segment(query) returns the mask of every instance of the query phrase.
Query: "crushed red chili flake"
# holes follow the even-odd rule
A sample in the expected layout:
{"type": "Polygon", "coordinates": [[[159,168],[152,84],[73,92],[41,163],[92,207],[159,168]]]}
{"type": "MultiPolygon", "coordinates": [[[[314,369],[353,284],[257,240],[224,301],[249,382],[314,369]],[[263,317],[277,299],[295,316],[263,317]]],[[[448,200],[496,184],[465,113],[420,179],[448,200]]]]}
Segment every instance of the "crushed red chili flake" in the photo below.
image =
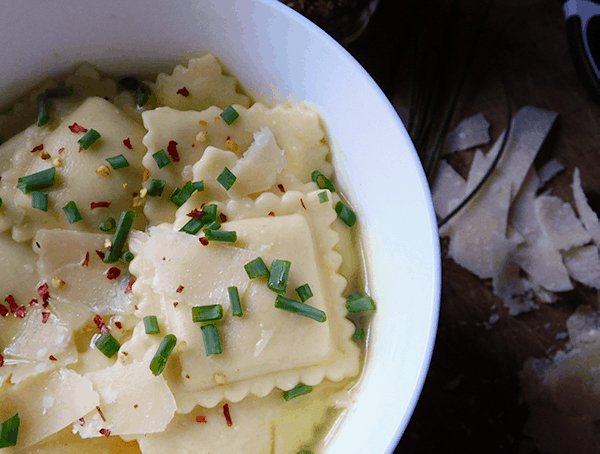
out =
{"type": "Polygon", "coordinates": [[[86,255],[84,260],[81,266],[89,266],[89,252],[86,252],[86,255]]]}
{"type": "Polygon", "coordinates": [[[81,126],[76,123],[73,123],[75,124],[69,126],[70,131],[74,133],[78,133],[80,132],[84,133],[89,131],[85,128],[81,126]]]}
{"type": "Polygon", "coordinates": [[[4,358],[0,353],[0,367],[2,367],[4,363],[4,358]]]}
{"type": "Polygon", "coordinates": [[[126,138],[128,139],[123,140],[123,144],[129,149],[132,150],[133,148],[132,144],[131,143],[130,138],[126,138]]]}
{"type": "Polygon", "coordinates": [[[53,361],[57,361],[57,358],[52,355],[50,355],[49,358],[49,360],[53,361]]]}
{"type": "Polygon", "coordinates": [[[138,306],[136,305],[134,305],[135,310],[138,310],[138,306]]]}
{"type": "Polygon", "coordinates": [[[119,268],[115,267],[110,267],[112,268],[109,268],[106,274],[106,277],[110,280],[116,279],[121,274],[121,270],[119,268]]]}
{"type": "Polygon", "coordinates": [[[101,428],[98,432],[107,437],[109,437],[111,433],[111,431],[109,429],[101,428]]]}
{"type": "Polygon", "coordinates": [[[178,143],[172,140],[168,142],[167,151],[173,162],[179,162],[180,158],[178,152],[176,148],[177,144],[178,143]]]}
{"type": "Polygon", "coordinates": [[[31,150],[32,154],[34,152],[42,151],[44,149],[44,145],[42,144],[39,145],[35,147],[31,150]]]}
{"type": "Polygon", "coordinates": [[[270,216],[275,216],[275,213],[272,211],[267,214],[270,216]]]}
{"type": "Polygon", "coordinates": [[[96,408],[100,415],[103,421],[106,422],[106,419],[103,414],[99,406],[96,406],[96,408]]]}
{"type": "Polygon", "coordinates": [[[302,206],[306,211],[306,207],[303,201],[303,199],[300,199],[302,206]]]}
{"type": "Polygon", "coordinates": [[[115,323],[115,325],[118,329],[122,329],[122,323],[118,321],[115,321],[114,325],[115,323]]]}
{"type": "Polygon", "coordinates": [[[112,202],[91,202],[90,207],[91,205],[91,210],[93,210],[96,208],[106,208],[110,207],[111,203],[112,202]]]}
{"type": "Polygon", "coordinates": [[[4,301],[7,303],[8,303],[10,310],[11,313],[15,313],[18,310],[19,306],[17,305],[15,300],[13,296],[12,295],[8,295],[5,299],[4,301]]]}
{"type": "Polygon", "coordinates": [[[283,184],[279,184],[277,185],[279,189],[282,193],[285,193],[286,192],[284,187],[283,184]]]}
{"type": "Polygon", "coordinates": [[[46,152],[43,152],[40,156],[42,160],[47,160],[51,158],[50,154],[46,152]]]}
{"type": "Polygon", "coordinates": [[[188,97],[190,93],[189,92],[186,87],[182,87],[184,88],[179,89],[176,93],[181,95],[185,97],[188,97]]]}
{"type": "Polygon", "coordinates": [[[192,143],[191,147],[195,147],[195,143],[192,143]]]}
{"type": "Polygon", "coordinates": [[[42,312],[42,322],[43,324],[47,323],[48,320],[50,316],[50,312],[42,312]]]}
{"type": "Polygon", "coordinates": [[[48,305],[50,295],[49,294],[48,287],[48,283],[44,283],[44,284],[40,286],[37,290],[38,295],[42,298],[43,302],[43,306],[45,309],[48,305]]]}
{"type": "Polygon", "coordinates": [[[201,237],[200,239],[199,237],[199,240],[202,245],[206,246],[210,243],[209,242],[205,237],[201,237]]]}
{"type": "MultiPolygon", "coordinates": [[[[135,279],[130,279],[125,290],[125,293],[127,293],[131,292],[133,284],[135,283],[135,279]]],[[[137,310],[137,307],[136,308],[137,310]]]]}
{"type": "Polygon", "coordinates": [[[224,223],[228,221],[228,217],[224,214],[222,212],[219,216],[222,223],[224,223]]]}
{"type": "Polygon", "coordinates": [[[19,306],[15,312],[15,316],[19,318],[25,318],[26,314],[26,306],[24,305],[20,306],[19,306]]]}
{"type": "Polygon", "coordinates": [[[85,420],[83,417],[79,419],[80,423],[80,426],[84,426],[85,422],[85,420]]]}
{"type": "Polygon", "coordinates": [[[29,306],[37,305],[38,304],[38,300],[34,298],[35,299],[33,299],[29,302],[29,306]]]}
{"type": "Polygon", "coordinates": [[[0,316],[7,318],[6,317],[8,316],[9,312],[9,311],[4,305],[0,304],[0,316]]]}
{"type": "Polygon", "coordinates": [[[60,154],[64,151],[64,146],[62,149],[61,147],[58,151],[59,155],[60,154]]]}
{"type": "Polygon", "coordinates": [[[197,416],[196,418],[196,422],[201,423],[207,423],[206,417],[204,416],[197,416]]]}
{"type": "Polygon", "coordinates": [[[197,220],[201,219],[206,213],[204,211],[196,209],[194,209],[189,213],[186,215],[197,220]]]}
{"type": "Polygon", "coordinates": [[[175,309],[177,307],[179,303],[178,302],[174,302],[173,305],[175,309]]]}
{"type": "Polygon", "coordinates": [[[223,405],[223,410],[227,425],[230,427],[232,426],[232,420],[231,418],[228,404],[227,403],[223,405]]]}
{"type": "Polygon", "coordinates": [[[100,315],[96,315],[93,320],[100,332],[100,333],[104,335],[110,331],[110,329],[104,322],[100,315]]]}
{"type": "Polygon", "coordinates": [[[84,149],[80,144],[78,152],[81,153],[81,152],[85,150],[84,149]]]}
{"type": "Polygon", "coordinates": [[[184,289],[184,286],[181,285],[180,284],[176,290],[177,293],[181,293],[184,289]]]}
{"type": "Polygon", "coordinates": [[[105,256],[104,252],[99,250],[97,250],[95,251],[102,261],[103,259],[104,261],[105,256]]]}

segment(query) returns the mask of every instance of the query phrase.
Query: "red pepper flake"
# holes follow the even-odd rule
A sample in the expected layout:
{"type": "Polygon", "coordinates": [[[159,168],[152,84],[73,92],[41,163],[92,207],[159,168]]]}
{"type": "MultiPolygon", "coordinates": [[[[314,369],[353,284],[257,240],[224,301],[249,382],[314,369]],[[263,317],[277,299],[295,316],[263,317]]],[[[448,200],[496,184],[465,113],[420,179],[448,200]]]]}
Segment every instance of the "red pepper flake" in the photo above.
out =
{"type": "Polygon", "coordinates": [[[108,437],[110,436],[111,432],[109,429],[101,428],[99,431],[99,433],[108,437]]]}
{"type": "Polygon", "coordinates": [[[185,97],[188,97],[190,93],[189,92],[186,87],[182,87],[184,88],[179,89],[176,93],[181,95],[185,97]]]}
{"type": "Polygon", "coordinates": [[[26,306],[24,305],[20,306],[19,306],[15,312],[15,316],[19,318],[25,318],[26,314],[26,306]]]}
{"type": "Polygon", "coordinates": [[[204,246],[206,246],[210,243],[209,242],[205,237],[200,237],[202,238],[199,238],[200,243],[204,246]]]}
{"type": "Polygon", "coordinates": [[[121,270],[119,268],[115,267],[110,267],[106,274],[106,277],[110,280],[116,279],[121,274],[121,270]]]}
{"type": "Polygon", "coordinates": [[[173,305],[175,309],[177,307],[179,303],[178,302],[174,302],[173,305]]]}
{"type": "Polygon", "coordinates": [[[300,199],[302,206],[306,211],[306,207],[303,201],[303,199],[300,199]]]}
{"type": "Polygon", "coordinates": [[[38,300],[37,299],[33,299],[29,302],[29,306],[37,305],[38,304],[38,300]]]}
{"type": "Polygon", "coordinates": [[[106,422],[106,420],[99,406],[96,406],[96,408],[100,415],[103,421],[106,422]]]}
{"type": "Polygon", "coordinates": [[[58,151],[59,155],[60,154],[64,151],[64,146],[62,149],[61,147],[58,151]]]}
{"type": "Polygon", "coordinates": [[[0,367],[2,367],[4,363],[4,356],[3,358],[2,354],[0,354],[0,367]]]}
{"type": "Polygon", "coordinates": [[[176,148],[177,144],[178,143],[172,140],[170,140],[168,145],[167,147],[167,151],[169,155],[174,162],[179,162],[180,158],[178,152],[176,148]]]}
{"type": "Polygon", "coordinates": [[[0,304],[0,316],[7,318],[6,317],[8,316],[9,312],[9,311],[4,305],[0,304]]]}
{"type": "Polygon", "coordinates": [[[10,310],[11,313],[15,313],[18,309],[19,307],[16,303],[14,298],[12,295],[8,295],[5,299],[4,301],[7,303],[8,303],[10,310]]]}
{"type": "Polygon", "coordinates": [[[196,416],[196,422],[201,423],[207,423],[206,417],[204,416],[196,416]]]}
{"type": "Polygon", "coordinates": [[[267,214],[270,216],[275,216],[275,213],[272,211],[267,214]]]}
{"type": "Polygon", "coordinates": [[[74,133],[80,133],[78,132],[86,133],[88,130],[85,128],[81,126],[76,123],[73,123],[75,124],[69,126],[70,131],[74,133]]]}
{"type": "Polygon", "coordinates": [[[189,213],[186,215],[197,220],[201,219],[205,214],[206,213],[202,210],[194,209],[189,213]]]}
{"type": "Polygon", "coordinates": [[[184,289],[184,286],[180,285],[179,285],[176,291],[177,293],[181,293],[184,289]]]}
{"type": "MultiPolygon", "coordinates": [[[[138,306],[136,305],[134,305],[135,310],[138,310],[138,306]]],[[[125,352],[123,353],[126,355],[127,355],[125,352]]]]}
{"type": "Polygon", "coordinates": [[[45,309],[48,305],[49,298],[50,296],[48,290],[48,285],[49,284],[45,283],[44,284],[40,286],[37,290],[38,295],[42,298],[43,302],[43,306],[45,309]]]}
{"type": "Polygon", "coordinates": [[[89,252],[86,252],[86,255],[84,260],[81,266],[89,266],[89,252]]]}
{"type": "Polygon", "coordinates": [[[133,148],[132,144],[131,143],[130,138],[126,138],[128,139],[123,140],[123,144],[129,149],[132,150],[133,148]]]}
{"type": "Polygon", "coordinates": [[[279,189],[282,193],[285,193],[286,192],[284,187],[283,184],[279,184],[277,185],[279,189]]]}
{"type": "Polygon", "coordinates": [[[195,143],[192,143],[191,147],[195,147],[195,143]]]}
{"type": "Polygon", "coordinates": [[[223,411],[226,421],[227,425],[230,427],[232,426],[232,422],[231,418],[228,404],[226,402],[223,407],[223,411]]]}
{"type": "Polygon", "coordinates": [[[84,426],[85,422],[85,420],[83,417],[79,419],[80,423],[80,426],[84,426]]]}
{"type": "Polygon", "coordinates": [[[219,216],[222,223],[224,223],[228,221],[228,217],[224,214],[222,212],[219,216]]]}
{"type": "Polygon", "coordinates": [[[112,202],[91,202],[91,210],[93,210],[96,208],[106,208],[110,207],[111,203],[112,202]]]}
{"type": "Polygon", "coordinates": [[[45,152],[42,152],[40,156],[42,160],[47,160],[51,158],[51,155],[49,153],[45,152]]]}
{"type": "Polygon", "coordinates": [[[34,152],[42,151],[44,149],[44,145],[42,144],[39,145],[35,147],[31,150],[32,154],[34,152]]]}
{"type": "Polygon", "coordinates": [[[115,321],[114,325],[115,323],[115,325],[118,329],[122,329],[122,323],[118,321],[115,321]]]}
{"type": "Polygon", "coordinates": [[[104,252],[99,250],[97,250],[95,251],[102,261],[103,259],[104,261],[105,256],[104,252]]]}
{"type": "Polygon", "coordinates": [[[100,333],[104,335],[110,331],[110,329],[104,322],[100,315],[96,315],[93,320],[100,332],[100,333]]]}
{"type": "MultiPolygon", "coordinates": [[[[128,293],[132,291],[132,287],[135,282],[135,279],[130,279],[128,283],[124,293],[128,293]]],[[[136,309],[137,311],[137,306],[136,309]]]]}
{"type": "Polygon", "coordinates": [[[50,355],[49,358],[50,361],[57,361],[57,358],[52,355],[50,355]]]}
{"type": "Polygon", "coordinates": [[[82,153],[80,152],[85,151],[83,147],[80,145],[78,152],[78,153],[82,153]]]}
{"type": "Polygon", "coordinates": [[[42,312],[42,322],[43,324],[47,323],[48,320],[50,316],[50,312],[42,312]]]}

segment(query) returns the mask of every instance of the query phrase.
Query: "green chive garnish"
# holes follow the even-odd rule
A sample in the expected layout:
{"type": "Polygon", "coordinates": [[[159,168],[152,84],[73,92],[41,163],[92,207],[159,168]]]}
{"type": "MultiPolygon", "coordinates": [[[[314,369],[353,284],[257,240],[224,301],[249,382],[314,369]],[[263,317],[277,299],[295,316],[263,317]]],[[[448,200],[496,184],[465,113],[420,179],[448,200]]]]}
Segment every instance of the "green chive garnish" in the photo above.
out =
{"type": "Polygon", "coordinates": [[[286,292],[289,272],[291,266],[291,262],[277,259],[272,262],[271,267],[269,279],[267,285],[271,290],[277,293],[283,294],[286,292]]]}
{"type": "Polygon", "coordinates": [[[278,295],[275,302],[275,307],[284,310],[316,320],[316,321],[321,323],[326,321],[326,313],[316,308],[301,302],[296,301],[285,297],[281,295],[278,295]]]}
{"type": "Polygon", "coordinates": [[[235,175],[226,167],[225,167],[221,174],[217,177],[217,181],[227,190],[229,190],[237,179],[235,175]]]}
{"type": "Polygon", "coordinates": [[[188,234],[192,235],[196,235],[201,229],[205,224],[200,220],[195,219],[191,218],[180,230],[180,232],[188,233],[188,234]]]}
{"type": "Polygon", "coordinates": [[[157,152],[152,155],[156,163],[159,168],[163,168],[164,167],[170,163],[170,160],[167,154],[164,150],[164,149],[157,152]]]}
{"type": "Polygon", "coordinates": [[[203,181],[198,181],[196,182],[192,182],[193,187],[200,192],[204,191],[204,185],[203,181]]]}
{"type": "Polygon", "coordinates": [[[2,198],[0,198],[0,208],[2,207],[3,201],[2,203],[2,198]]]}
{"type": "Polygon", "coordinates": [[[340,201],[335,205],[335,210],[338,216],[348,227],[352,227],[356,222],[357,218],[355,213],[342,202],[340,201]]]}
{"type": "Polygon", "coordinates": [[[302,451],[300,451],[296,454],[313,454],[313,452],[311,451],[306,450],[302,451]]]}
{"type": "Polygon", "coordinates": [[[130,166],[130,165],[126,158],[121,154],[116,156],[109,158],[106,159],[114,170],[116,170],[130,166]]]}
{"type": "Polygon", "coordinates": [[[157,351],[150,363],[150,369],[155,376],[160,375],[163,371],[166,366],[168,359],[174,348],[176,344],[177,340],[176,336],[172,334],[167,334],[163,339],[159,346],[157,351]]]}
{"type": "Polygon", "coordinates": [[[166,184],[165,180],[160,180],[152,179],[150,186],[148,190],[148,196],[157,197],[157,196],[161,196],[163,191],[166,184]]]}
{"type": "Polygon", "coordinates": [[[182,189],[177,188],[173,193],[170,198],[171,201],[179,207],[181,207],[191,196],[196,190],[191,181],[187,181],[184,185],[182,189]]]}
{"type": "Polygon", "coordinates": [[[32,207],[43,211],[47,211],[48,209],[49,195],[46,193],[34,191],[31,195],[32,195],[32,207]]]}
{"type": "Polygon", "coordinates": [[[78,142],[82,148],[86,150],[98,140],[101,136],[96,130],[92,129],[90,129],[78,142]]]}
{"type": "Polygon", "coordinates": [[[219,320],[223,318],[223,307],[219,304],[214,305],[202,306],[196,306],[192,307],[192,316],[195,323],[219,320]]]}
{"type": "Polygon", "coordinates": [[[50,102],[46,94],[41,94],[37,96],[38,112],[38,127],[41,127],[47,124],[50,118],[49,111],[50,106],[50,102]]]}
{"type": "Polygon", "coordinates": [[[220,115],[223,119],[228,125],[231,125],[233,121],[239,117],[239,114],[232,106],[228,106],[220,115]]]}
{"type": "Polygon", "coordinates": [[[241,303],[239,295],[238,288],[234,286],[228,288],[229,298],[232,310],[232,314],[235,316],[242,316],[243,314],[241,303]]]}
{"type": "Polygon", "coordinates": [[[108,332],[101,336],[95,343],[95,344],[99,351],[103,353],[106,357],[110,358],[116,354],[119,350],[121,346],[117,340],[108,332]]]}
{"type": "Polygon", "coordinates": [[[214,324],[208,324],[201,326],[203,340],[205,348],[206,356],[209,356],[215,354],[221,354],[222,352],[219,334],[217,326],[214,324]]]}
{"type": "Polygon", "coordinates": [[[100,229],[105,232],[106,232],[110,231],[114,229],[116,225],[116,222],[114,218],[110,217],[104,221],[100,226],[100,229]]]}
{"type": "Polygon", "coordinates": [[[290,390],[286,391],[283,392],[283,396],[286,401],[288,401],[296,397],[307,394],[311,392],[312,392],[312,386],[305,385],[301,383],[299,383],[299,384],[290,390]]]}
{"type": "Polygon", "coordinates": [[[372,311],[376,310],[375,304],[372,298],[363,295],[359,293],[347,296],[346,307],[349,313],[361,313],[367,311],[372,311]]]}
{"type": "Polygon", "coordinates": [[[352,337],[357,340],[362,340],[365,336],[366,332],[364,328],[356,328],[354,332],[352,337]]]}
{"type": "Polygon", "coordinates": [[[217,210],[218,206],[215,204],[209,204],[211,205],[206,205],[202,210],[205,214],[202,218],[202,220],[207,223],[205,224],[210,224],[211,222],[216,221],[217,214],[217,210]]]}
{"type": "Polygon", "coordinates": [[[57,87],[53,88],[47,88],[45,91],[45,95],[49,98],[58,98],[70,96],[73,94],[73,88],[71,87],[57,87]]]}
{"type": "Polygon", "coordinates": [[[54,183],[56,171],[56,167],[51,167],[51,168],[44,170],[38,172],[30,175],[19,178],[17,187],[25,194],[29,194],[33,191],[39,191],[51,187],[54,183]]]}
{"type": "Polygon", "coordinates": [[[18,413],[13,416],[7,420],[0,424],[0,449],[16,445],[17,441],[20,423],[20,419],[18,413]]]}
{"type": "Polygon", "coordinates": [[[252,279],[265,276],[269,277],[269,271],[266,265],[261,257],[258,257],[244,266],[249,278],[252,279]]]}
{"type": "Polygon", "coordinates": [[[136,212],[134,211],[124,211],[121,216],[112,240],[111,248],[106,255],[104,259],[104,263],[112,263],[117,261],[120,256],[135,218],[136,212]]]}
{"type": "Polygon", "coordinates": [[[131,262],[133,260],[134,256],[134,254],[129,251],[123,251],[120,258],[127,262],[131,262]]]}
{"type": "Polygon", "coordinates": [[[70,224],[81,221],[82,217],[75,202],[74,201],[70,201],[67,205],[63,207],[63,211],[64,211],[70,224]]]}
{"type": "Polygon", "coordinates": [[[208,225],[205,229],[205,231],[208,230],[216,230],[220,229],[221,225],[219,222],[215,221],[214,221],[208,225]]]}
{"type": "Polygon", "coordinates": [[[328,201],[329,199],[327,192],[320,192],[318,195],[320,204],[321,203],[324,203],[328,201]]]}
{"type": "Polygon", "coordinates": [[[320,171],[316,170],[312,172],[312,178],[313,182],[315,182],[320,189],[327,189],[331,192],[336,192],[335,188],[332,182],[324,175],[320,172],[320,171]]]}
{"type": "Polygon", "coordinates": [[[143,107],[148,101],[150,97],[151,93],[151,89],[145,84],[141,83],[137,88],[136,93],[136,98],[137,106],[139,107],[143,107]]]}
{"type": "Polygon", "coordinates": [[[143,318],[146,335],[147,334],[158,334],[160,333],[160,329],[158,324],[157,317],[153,315],[150,315],[143,318]]]}
{"type": "Polygon", "coordinates": [[[307,300],[313,296],[313,294],[309,285],[310,284],[305,284],[295,289],[300,299],[303,303],[307,300]]]}
{"type": "Polygon", "coordinates": [[[234,243],[237,239],[237,233],[234,231],[209,230],[208,230],[208,228],[205,232],[205,236],[207,240],[212,241],[229,242],[234,243]]]}

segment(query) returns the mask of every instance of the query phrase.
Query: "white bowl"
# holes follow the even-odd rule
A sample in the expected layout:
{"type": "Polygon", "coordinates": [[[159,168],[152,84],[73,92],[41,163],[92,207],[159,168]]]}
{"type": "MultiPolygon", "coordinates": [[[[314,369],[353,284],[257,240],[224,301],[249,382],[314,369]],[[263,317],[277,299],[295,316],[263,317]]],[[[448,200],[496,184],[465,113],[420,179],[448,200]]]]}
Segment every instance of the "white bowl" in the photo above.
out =
{"type": "Polygon", "coordinates": [[[88,61],[111,73],[154,73],[167,70],[187,55],[207,50],[215,53],[247,89],[255,93],[308,101],[319,109],[325,119],[333,145],[333,160],[339,176],[339,182],[358,214],[368,269],[368,290],[378,304],[368,348],[368,360],[356,402],[332,438],[328,453],[379,453],[392,452],[412,414],[428,368],[437,325],[440,285],[440,266],[438,237],[429,190],[420,164],[409,137],[389,102],[370,77],[350,55],[326,34],[283,4],[266,0],[135,0],[116,2],[89,0],[62,0],[58,2],[22,0],[3,3],[0,20],[1,104],[5,106],[49,75],[72,70],[79,62],[88,61]]]}

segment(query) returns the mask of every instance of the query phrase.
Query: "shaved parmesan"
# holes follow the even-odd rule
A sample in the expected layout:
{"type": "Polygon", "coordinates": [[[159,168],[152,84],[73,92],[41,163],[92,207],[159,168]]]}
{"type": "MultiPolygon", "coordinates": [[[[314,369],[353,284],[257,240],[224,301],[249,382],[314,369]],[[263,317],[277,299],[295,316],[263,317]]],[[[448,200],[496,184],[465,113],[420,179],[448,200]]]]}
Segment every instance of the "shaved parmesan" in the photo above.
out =
{"type": "Polygon", "coordinates": [[[466,186],[466,182],[459,173],[455,171],[453,167],[444,160],[441,160],[439,168],[436,177],[432,187],[432,193],[433,201],[436,213],[442,218],[448,215],[467,195],[466,186]]]}
{"type": "Polygon", "coordinates": [[[539,173],[540,181],[540,185],[544,185],[559,173],[565,169],[564,165],[556,159],[552,159],[540,169],[539,173]]]}
{"type": "Polygon", "coordinates": [[[452,152],[459,150],[463,150],[484,144],[486,144],[490,141],[489,128],[490,124],[485,118],[481,112],[475,116],[464,119],[458,125],[448,136],[449,151],[452,152]]]}
{"type": "Polygon", "coordinates": [[[600,289],[600,260],[598,248],[594,245],[573,248],[568,251],[562,253],[564,262],[570,276],[575,280],[596,289],[600,289]]]}
{"type": "Polygon", "coordinates": [[[576,209],[585,228],[589,233],[593,239],[596,245],[600,245],[600,223],[597,214],[592,210],[587,201],[587,199],[583,191],[581,181],[580,172],[578,168],[576,168],[573,175],[573,181],[572,186],[576,209]]]}
{"type": "Polygon", "coordinates": [[[557,250],[567,250],[575,246],[581,246],[591,241],[591,238],[577,217],[571,205],[554,196],[541,195],[535,201],[534,208],[537,219],[540,224],[541,232],[548,240],[545,244],[548,247],[552,247],[557,250]]]}

